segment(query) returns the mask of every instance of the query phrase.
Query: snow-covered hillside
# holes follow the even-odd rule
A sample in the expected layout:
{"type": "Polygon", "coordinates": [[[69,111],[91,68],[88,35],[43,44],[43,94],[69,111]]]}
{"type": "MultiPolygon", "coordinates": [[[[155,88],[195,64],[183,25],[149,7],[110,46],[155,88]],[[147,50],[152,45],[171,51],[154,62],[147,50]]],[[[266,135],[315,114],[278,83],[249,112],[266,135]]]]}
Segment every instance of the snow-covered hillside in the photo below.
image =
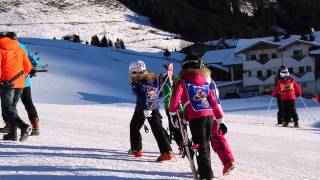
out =
{"type": "Polygon", "coordinates": [[[60,1],[52,0],[18,0],[14,1],[10,0],[0,0],[0,31],[16,31],[20,37],[30,37],[48,39],[55,37],[59,39],[66,35],[73,34],[79,35],[82,40],[90,42],[92,35],[99,35],[100,39],[104,34],[114,42],[118,37],[123,40],[127,48],[139,51],[160,51],[166,48],[174,51],[175,47],[178,51],[186,42],[180,40],[178,35],[162,31],[152,27],[148,18],[136,14],[126,8],[116,0],[101,1],[99,0],[64,0],[60,1]]]}
{"type": "MultiPolygon", "coordinates": [[[[49,64],[49,72],[40,74],[32,80],[33,97],[40,115],[41,135],[36,137],[30,137],[25,143],[0,141],[0,179],[13,180],[75,179],[192,179],[191,171],[187,160],[176,155],[176,160],[169,162],[159,163],[155,161],[159,153],[155,140],[151,133],[146,134],[141,130],[145,155],[141,158],[135,158],[126,154],[129,147],[129,124],[134,108],[133,99],[127,79],[129,63],[137,59],[144,59],[148,69],[157,73],[163,70],[162,65],[169,62],[163,59],[162,53],[141,53],[127,50],[105,49],[62,41],[31,39],[20,39],[33,51],[39,51],[42,64],[49,64]]],[[[302,99],[308,104],[306,109],[298,99],[297,103],[300,122],[303,127],[299,129],[276,127],[276,106],[274,102],[271,109],[267,111],[271,96],[246,99],[237,99],[221,101],[225,112],[225,121],[229,128],[226,137],[234,154],[236,162],[236,169],[228,176],[222,176],[222,166],[214,152],[211,153],[213,171],[217,179],[234,180],[299,180],[303,179],[310,180],[319,179],[320,155],[320,140],[319,136],[320,128],[320,106],[310,100],[302,99]]],[[[23,107],[20,103],[18,106],[21,117],[27,121],[27,116],[23,107]]],[[[173,60],[177,62],[184,57],[180,54],[174,54],[173,60]]],[[[175,73],[179,70],[179,64],[174,63],[175,73]]],[[[173,144],[173,150],[177,153],[177,146],[173,144]]],[[[167,128],[167,121],[165,117],[163,123],[167,128]]],[[[163,108],[161,114],[166,117],[163,108]]]]}

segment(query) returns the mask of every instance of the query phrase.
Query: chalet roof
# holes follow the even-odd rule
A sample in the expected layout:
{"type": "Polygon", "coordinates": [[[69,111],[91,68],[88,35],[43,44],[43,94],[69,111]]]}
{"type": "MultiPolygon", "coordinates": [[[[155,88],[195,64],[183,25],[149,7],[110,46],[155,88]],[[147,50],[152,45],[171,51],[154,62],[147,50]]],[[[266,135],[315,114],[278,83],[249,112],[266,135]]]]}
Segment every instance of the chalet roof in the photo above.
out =
{"type": "Polygon", "coordinates": [[[224,71],[225,72],[230,73],[229,68],[228,68],[225,66],[218,64],[210,64],[207,66],[212,66],[216,68],[224,71]]]}
{"type": "Polygon", "coordinates": [[[206,64],[216,64],[227,65],[240,64],[242,63],[241,58],[235,56],[235,48],[231,48],[233,49],[226,49],[209,51],[204,54],[202,58],[206,64]]]}
{"type": "Polygon", "coordinates": [[[320,49],[312,51],[310,51],[310,55],[313,56],[320,56],[320,49]]]}
{"type": "Polygon", "coordinates": [[[273,46],[276,48],[280,47],[281,45],[281,43],[269,41],[265,39],[261,39],[263,40],[256,41],[252,41],[253,43],[249,45],[245,46],[244,47],[237,50],[236,53],[237,54],[243,53],[243,52],[248,50],[256,46],[263,44],[265,44],[273,46]]]}
{"type": "Polygon", "coordinates": [[[209,41],[205,42],[206,45],[215,46],[216,46],[221,43],[223,43],[230,47],[236,47],[237,45],[238,39],[234,38],[230,38],[232,39],[221,39],[209,41]]]}
{"type": "Polygon", "coordinates": [[[292,41],[285,44],[284,44],[277,49],[282,50],[283,50],[295,44],[300,43],[307,44],[311,46],[320,46],[320,44],[317,42],[304,41],[304,40],[297,39],[297,40],[292,41]]]}

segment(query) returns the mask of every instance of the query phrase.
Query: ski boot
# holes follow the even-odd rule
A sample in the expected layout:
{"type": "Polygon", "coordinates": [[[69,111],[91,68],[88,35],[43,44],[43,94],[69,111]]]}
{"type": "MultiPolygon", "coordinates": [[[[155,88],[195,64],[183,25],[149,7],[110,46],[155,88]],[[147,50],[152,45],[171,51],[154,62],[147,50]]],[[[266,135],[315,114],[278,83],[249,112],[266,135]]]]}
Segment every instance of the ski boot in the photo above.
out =
{"type": "Polygon", "coordinates": [[[289,125],[289,123],[285,122],[283,125],[283,127],[288,127],[289,125]]]}
{"type": "Polygon", "coordinates": [[[228,175],[231,171],[232,170],[235,168],[235,164],[234,160],[232,160],[228,161],[228,162],[224,164],[223,172],[223,176],[224,176],[228,175]]]}
{"type": "Polygon", "coordinates": [[[142,150],[131,150],[131,148],[128,152],[128,154],[133,155],[136,157],[142,157],[143,155],[143,154],[142,150]]]}
{"type": "Polygon", "coordinates": [[[161,154],[157,159],[158,162],[167,161],[173,159],[173,155],[171,151],[169,151],[169,152],[161,154]]]}
{"type": "Polygon", "coordinates": [[[18,137],[17,139],[17,127],[12,127],[11,129],[10,127],[8,134],[6,134],[3,136],[3,140],[12,141],[17,141],[18,137]]]}
{"type": "Polygon", "coordinates": [[[32,136],[36,136],[40,135],[39,122],[39,118],[34,118],[32,121],[32,130],[30,135],[32,136]]]}
{"type": "Polygon", "coordinates": [[[24,127],[21,128],[21,135],[19,141],[22,142],[26,141],[29,135],[29,134],[32,130],[32,129],[29,125],[25,124],[24,127]]]}
{"type": "Polygon", "coordinates": [[[9,133],[11,127],[11,123],[7,122],[5,122],[5,126],[2,128],[0,128],[0,133],[9,133]]]}
{"type": "Polygon", "coordinates": [[[296,128],[299,128],[300,127],[298,122],[294,122],[294,126],[292,127],[296,128]]]}

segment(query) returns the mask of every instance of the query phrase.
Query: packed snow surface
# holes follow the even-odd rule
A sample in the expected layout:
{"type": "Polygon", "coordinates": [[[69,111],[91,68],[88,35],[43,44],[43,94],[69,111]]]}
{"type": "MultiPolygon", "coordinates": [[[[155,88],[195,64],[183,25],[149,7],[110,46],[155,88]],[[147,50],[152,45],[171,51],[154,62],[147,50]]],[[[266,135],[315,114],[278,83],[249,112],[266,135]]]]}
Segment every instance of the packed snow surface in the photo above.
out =
{"type": "MultiPolygon", "coordinates": [[[[32,180],[41,179],[168,179],[192,179],[190,167],[187,160],[175,155],[176,160],[160,163],[156,161],[159,151],[152,133],[145,133],[142,128],[144,157],[136,158],[126,154],[130,146],[129,139],[129,125],[134,109],[134,100],[128,80],[128,65],[137,58],[146,61],[147,69],[158,74],[165,69],[161,66],[170,62],[160,53],[144,53],[126,50],[96,48],[89,46],[61,41],[30,39],[20,39],[34,52],[39,52],[40,59],[42,64],[48,64],[49,69],[48,73],[39,73],[32,81],[33,96],[40,118],[41,132],[40,136],[30,137],[25,143],[0,141],[0,179],[28,179],[32,180]]],[[[235,157],[236,167],[229,176],[222,176],[222,166],[216,154],[211,149],[212,168],[217,179],[234,180],[299,180],[303,179],[314,180],[319,179],[320,175],[320,106],[308,99],[298,99],[297,103],[300,120],[301,128],[285,128],[275,126],[277,109],[274,100],[269,111],[268,106],[272,97],[266,96],[246,99],[223,100],[222,105],[225,111],[225,121],[228,127],[227,139],[235,157]],[[303,106],[301,100],[306,103],[307,107],[303,106]]],[[[175,74],[179,71],[179,62],[184,57],[177,53],[172,56],[174,63],[175,74]]],[[[27,116],[23,106],[20,102],[18,107],[21,118],[27,121],[27,116]]],[[[163,126],[167,128],[167,118],[162,108],[163,126]]],[[[173,142],[172,146],[175,154],[178,148],[173,142]]]]}

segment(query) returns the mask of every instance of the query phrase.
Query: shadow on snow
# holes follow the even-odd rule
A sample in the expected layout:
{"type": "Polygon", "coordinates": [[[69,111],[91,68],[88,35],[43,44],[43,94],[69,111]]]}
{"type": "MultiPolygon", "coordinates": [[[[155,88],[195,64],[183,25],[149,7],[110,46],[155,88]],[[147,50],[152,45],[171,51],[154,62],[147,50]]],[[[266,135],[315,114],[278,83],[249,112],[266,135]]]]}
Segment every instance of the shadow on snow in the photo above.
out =
{"type": "Polygon", "coordinates": [[[104,95],[92,94],[93,93],[77,92],[83,97],[80,99],[87,101],[103,104],[121,103],[134,103],[134,101],[130,101],[130,100],[117,97],[104,95]]]}
{"type": "MultiPolygon", "coordinates": [[[[132,162],[134,161],[144,163],[144,162],[157,163],[155,160],[157,156],[158,152],[145,152],[146,158],[137,158],[128,155],[126,151],[107,149],[85,148],[81,148],[45,146],[13,145],[6,142],[0,141],[1,146],[1,150],[8,149],[13,150],[11,151],[0,152],[0,158],[21,157],[30,157],[34,156],[34,158],[49,157],[76,158],[85,158],[102,160],[123,161],[132,162]],[[43,152],[45,151],[60,151],[58,152],[43,152]],[[30,149],[35,150],[30,153],[30,149]],[[24,148],[27,151],[23,151],[24,148]]],[[[61,173],[72,172],[76,174],[82,172],[87,174],[91,172],[107,173],[135,174],[135,176],[144,175],[171,177],[180,177],[191,178],[191,174],[184,172],[174,172],[152,171],[148,171],[133,169],[120,169],[98,168],[87,166],[47,166],[0,166],[0,171],[10,171],[22,173],[22,175],[0,175],[0,179],[33,179],[31,180],[40,179],[85,179],[129,179],[125,177],[109,176],[108,175],[96,176],[56,175],[42,175],[37,174],[31,175],[31,173],[37,172],[54,173],[58,172],[61,173]]],[[[134,178],[130,177],[130,179],[135,179],[134,178]]],[[[135,178],[138,179],[142,178],[135,178]]]]}

